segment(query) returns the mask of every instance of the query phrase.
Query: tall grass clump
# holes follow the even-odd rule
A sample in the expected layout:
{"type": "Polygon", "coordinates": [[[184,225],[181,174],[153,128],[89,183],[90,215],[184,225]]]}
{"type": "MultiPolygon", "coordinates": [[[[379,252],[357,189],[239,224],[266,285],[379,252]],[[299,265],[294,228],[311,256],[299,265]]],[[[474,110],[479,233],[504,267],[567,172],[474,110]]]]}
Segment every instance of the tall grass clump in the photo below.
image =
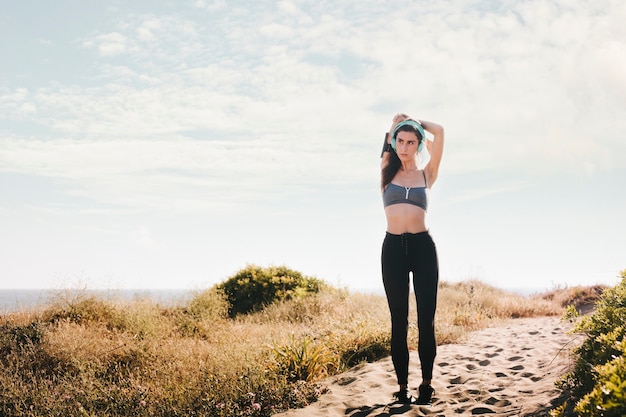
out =
{"type": "Polygon", "coordinates": [[[525,297],[512,293],[507,292],[479,281],[472,280],[463,282],[453,283],[441,282],[439,290],[438,303],[436,319],[437,323],[437,337],[438,343],[454,343],[465,336],[468,331],[478,330],[506,319],[542,316],[552,316],[561,314],[562,308],[556,303],[550,300],[546,300],[539,296],[525,297]]]}
{"type": "Polygon", "coordinates": [[[194,337],[207,338],[212,334],[217,326],[223,324],[228,317],[229,305],[228,301],[225,295],[215,287],[209,289],[195,294],[187,303],[182,306],[170,309],[166,314],[171,317],[175,325],[176,330],[182,335],[188,337],[194,337]]]}
{"type": "Polygon", "coordinates": [[[565,308],[569,307],[579,314],[585,314],[595,309],[596,304],[604,292],[608,287],[604,285],[593,285],[590,286],[558,287],[550,291],[541,294],[540,297],[546,300],[558,303],[561,307],[565,308]]]}
{"type": "Polygon", "coordinates": [[[569,403],[553,412],[552,416],[560,416],[573,406],[575,414],[583,416],[623,417],[626,412],[626,269],[620,273],[621,282],[614,287],[605,290],[596,304],[595,312],[583,317],[576,323],[574,331],[586,335],[584,342],[574,350],[577,359],[573,370],[560,381],[559,386],[571,397],[569,403]]]}

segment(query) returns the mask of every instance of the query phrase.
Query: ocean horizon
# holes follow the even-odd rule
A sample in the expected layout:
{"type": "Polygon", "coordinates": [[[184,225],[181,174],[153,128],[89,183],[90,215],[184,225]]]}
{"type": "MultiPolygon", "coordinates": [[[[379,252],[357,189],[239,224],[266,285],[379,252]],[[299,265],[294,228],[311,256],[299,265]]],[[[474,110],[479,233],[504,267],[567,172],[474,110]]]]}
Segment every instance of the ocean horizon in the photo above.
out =
{"type": "Polygon", "coordinates": [[[187,298],[198,292],[198,290],[186,289],[0,289],[0,314],[5,314],[25,310],[35,309],[68,298],[76,294],[84,294],[104,299],[130,301],[136,299],[148,299],[162,305],[167,306],[183,303],[187,298]]]}
{"type": "MultiPolygon", "coordinates": [[[[203,289],[0,289],[0,314],[6,314],[26,310],[31,310],[51,304],[81,293],[105,299],[128,301],[139,299],[147,299],[164,306],[171,306],[184,303],[188,299],[203,289]]],[[[549,291],[549,288],[523,288],[500,288],[523,296],[549,291]]],[[[348,289],[351,291],[384,296],[384,288],[378,288],[348,289]]]]}

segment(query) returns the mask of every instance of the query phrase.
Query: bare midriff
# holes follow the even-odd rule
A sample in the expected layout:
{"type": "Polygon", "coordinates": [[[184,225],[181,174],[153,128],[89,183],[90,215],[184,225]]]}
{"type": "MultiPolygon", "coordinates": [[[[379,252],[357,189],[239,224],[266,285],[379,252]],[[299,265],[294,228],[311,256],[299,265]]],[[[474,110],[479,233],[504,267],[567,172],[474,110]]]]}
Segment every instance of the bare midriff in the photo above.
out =
{"type": "Polygon", "coordinates": [[[386,207],[385,211],[387,222],[387,232],[393,234],[399,235],[405,233],[419,233],[427,230],[425,222],[426,212],[421,208],[411,204],[395,204],[386,207]]]}

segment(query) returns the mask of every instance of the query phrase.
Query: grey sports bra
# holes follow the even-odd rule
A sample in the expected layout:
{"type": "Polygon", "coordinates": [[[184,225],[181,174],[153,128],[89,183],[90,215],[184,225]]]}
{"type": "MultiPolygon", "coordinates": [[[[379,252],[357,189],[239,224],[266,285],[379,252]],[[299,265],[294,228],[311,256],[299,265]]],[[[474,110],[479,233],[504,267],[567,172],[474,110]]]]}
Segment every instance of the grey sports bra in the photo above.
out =
{"type": "Polygon", "coordinates": [[[426,211],[428,206],[427,186],[426,179],[424,172],[422,171],[425,181],[426,186],[422,187],[406,187],[391,183],[387,185],[383,192],[383,201],[384,207],[396,204],[411,204],[419,207],[426,211]]]}

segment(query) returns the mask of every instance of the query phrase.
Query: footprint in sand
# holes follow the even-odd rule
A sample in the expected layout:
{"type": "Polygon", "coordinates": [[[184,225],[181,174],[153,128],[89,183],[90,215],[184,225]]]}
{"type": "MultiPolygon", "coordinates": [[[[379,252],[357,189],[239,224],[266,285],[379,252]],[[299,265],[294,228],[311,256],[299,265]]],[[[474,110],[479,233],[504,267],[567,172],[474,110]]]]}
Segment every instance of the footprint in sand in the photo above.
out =
{"type": "Polygon", "coordinates": [[[505,399],[498,399],[494,397],[489,397],[485,402],[486,404],[498,407],[506,407],[512,404],[511,403],[511,402],[505,399]]]}
{"type": "Polygon", "coordinates": [[[355,382],[356,380],[357,382],[357,378],[353,377],[342,377],[337,380],[337,384],[341,386],[345,386],[355,382]]]}
{"type": "Polygon", "coordinates": [[[490,364],[491,362],[488,360],[486,359],[479,362],[480,367],[481,366],[486,366],[490,364]]]}
{"type": "Polygon", "coordinates": [[[509,361],[517,361],[523,359],[523,357],[519,356],[513,356],[513,357],[506,359],[509,361]]]}
{"type": "Polygon", "coordinates": [[[450,384],[464,384],[469,379],[462,376],[459,376],[451,379],[449,380],[450,384]]]}
{"type": "Polygon", "coordinates": [[[515,371],[523,370],[524,368],[524,366],[522,365],[518,365],[514,366],[508,369],[515,371]]]}
{"type": "Polygon", "coordinates": [[[497,413],[493,410],[487,407],[476,407],[471,410],[471,414],[474,415],[490,414],[494,414],[497,413]]]}

